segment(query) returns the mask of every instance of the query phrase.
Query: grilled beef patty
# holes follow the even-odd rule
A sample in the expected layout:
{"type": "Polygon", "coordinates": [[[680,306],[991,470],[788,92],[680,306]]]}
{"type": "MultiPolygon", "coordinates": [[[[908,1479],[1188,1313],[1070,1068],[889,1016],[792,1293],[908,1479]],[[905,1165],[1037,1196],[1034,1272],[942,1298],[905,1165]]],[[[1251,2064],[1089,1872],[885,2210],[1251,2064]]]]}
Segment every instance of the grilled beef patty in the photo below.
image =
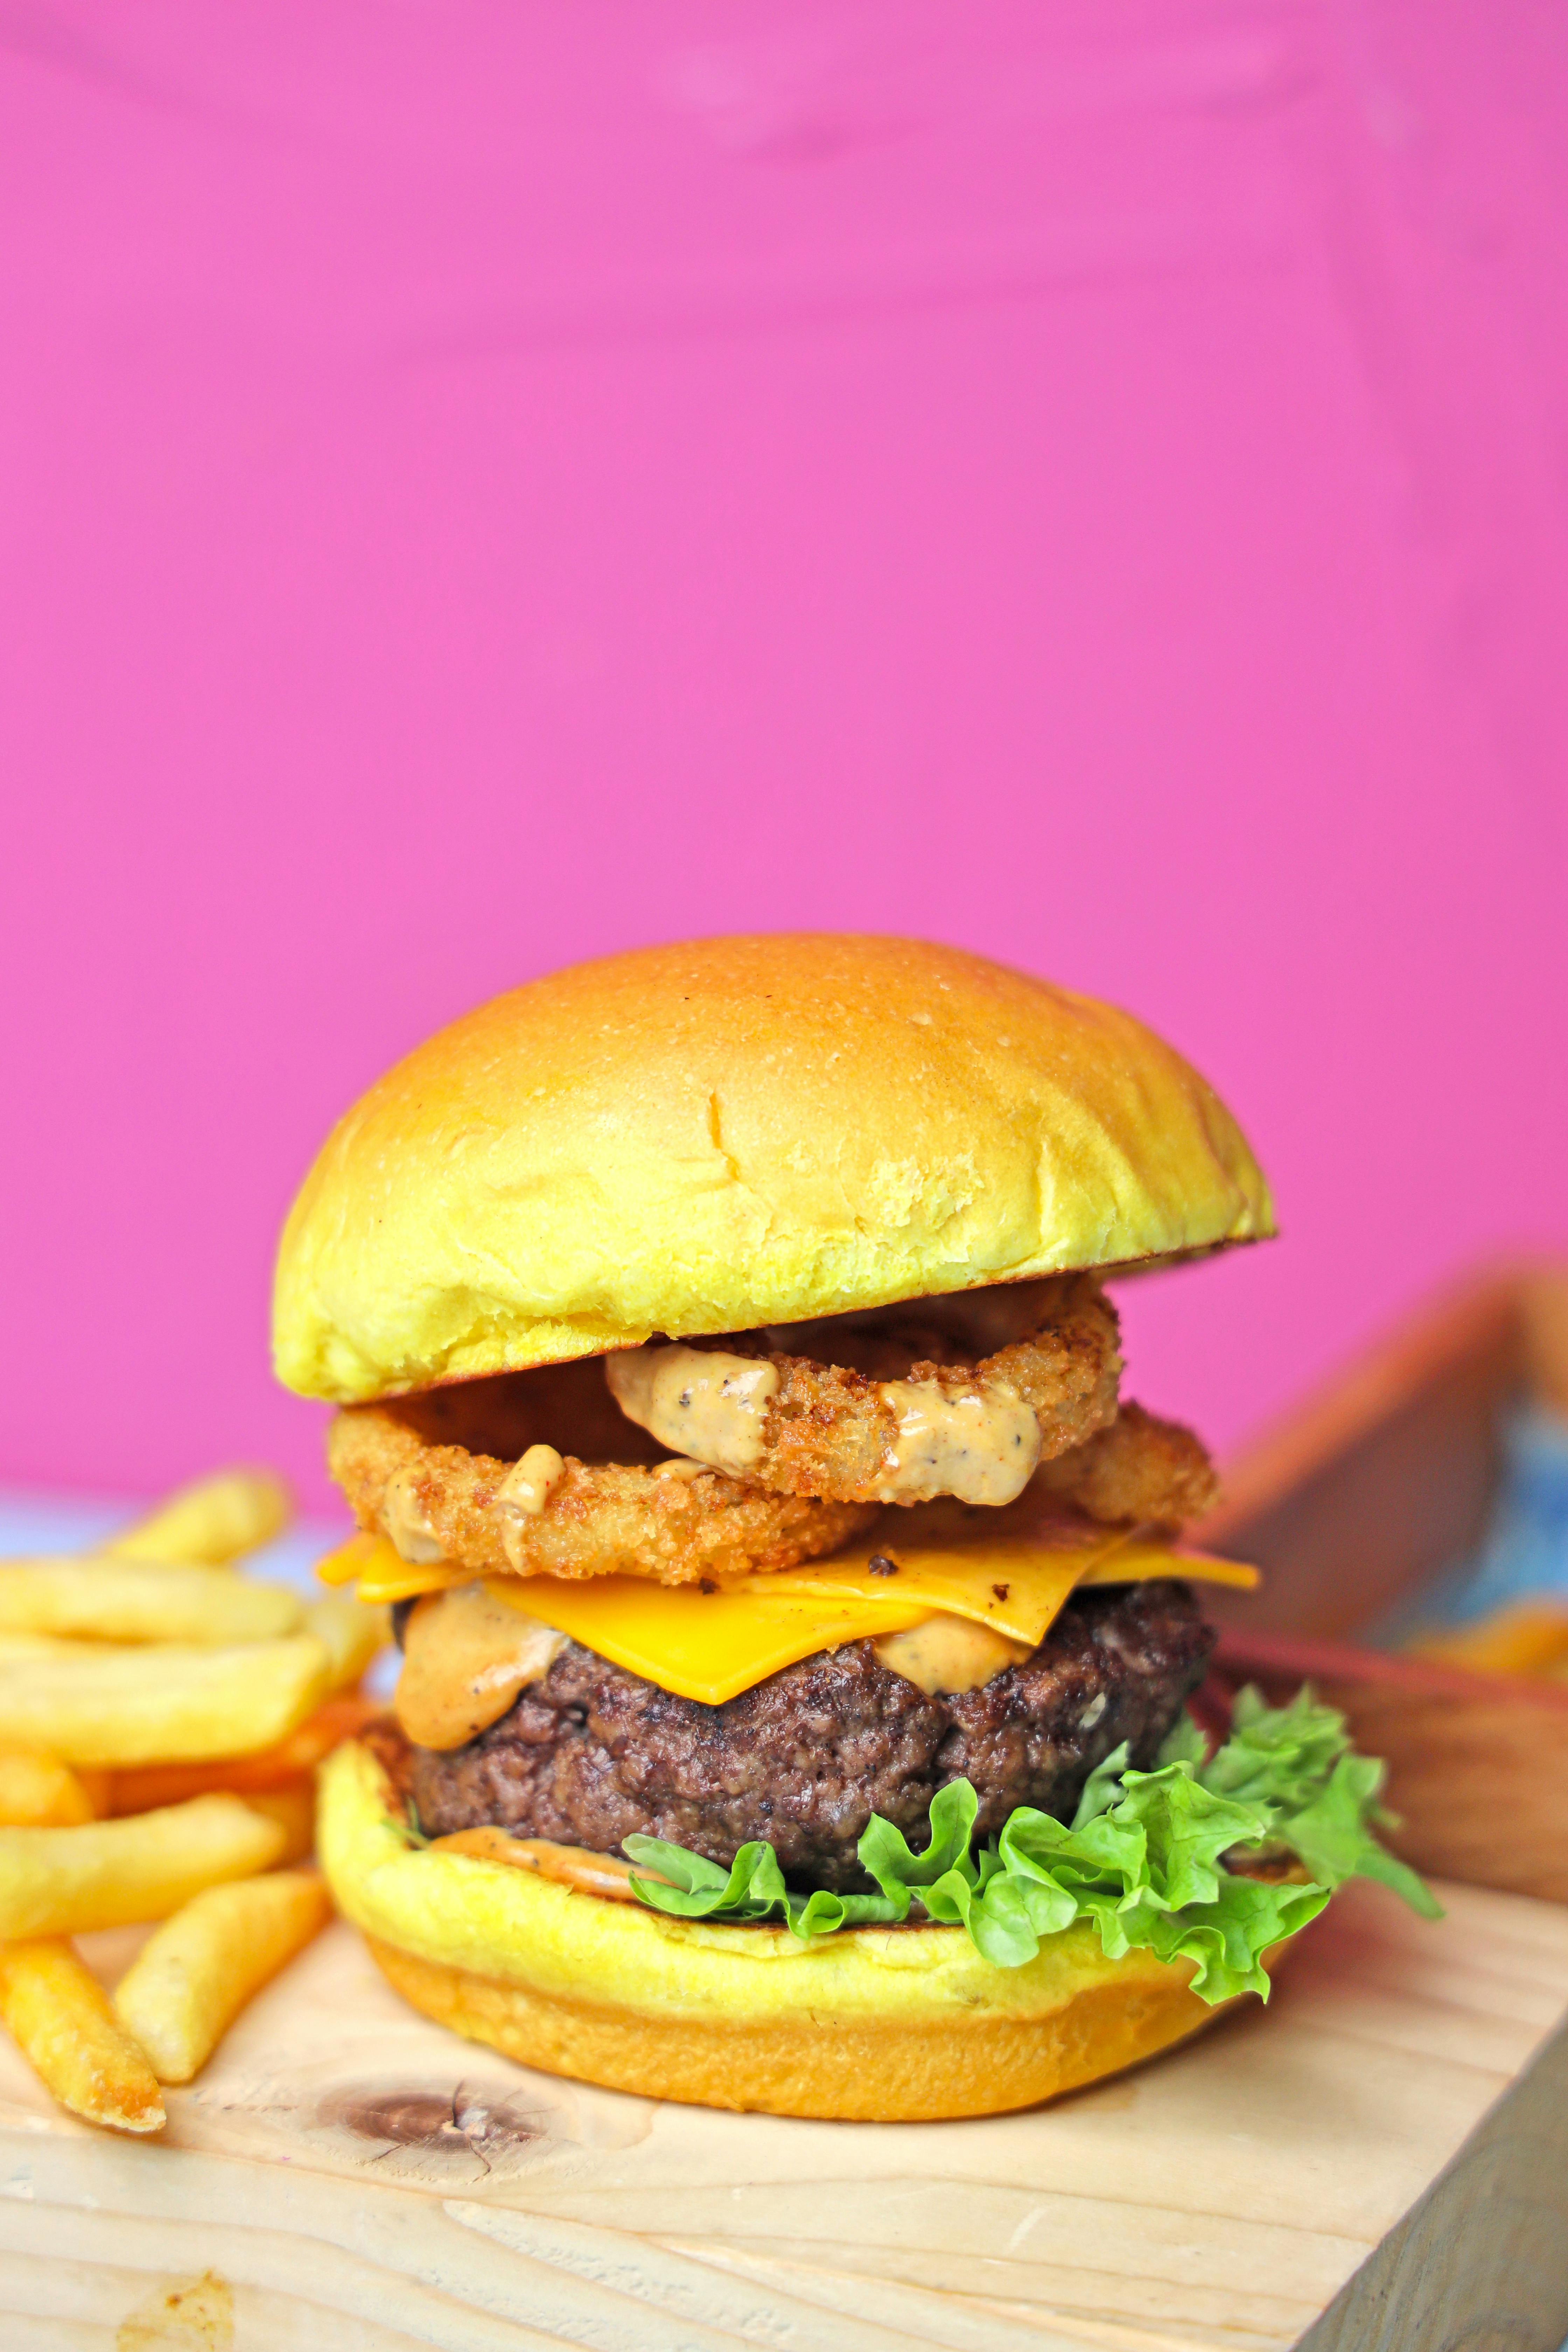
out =
{"type": "Polygon", "coordinates": [[[866,1889],[855,1846],[874,1811],[916,1838],[938,1788],[966,1776],[980,1796],[978,1834],[991,1835],[1020,1803],[1069,1818],[1089,1771],[1125,1739],[1134,1766],[1145,1769],[1202,1675],[1215,1639],[1186,1584],[1152,1580],[1075,1592],[1030,1658],[967,1693],[931,1697],[879,1662],[868,1640],[806,1658],[718,1707],[673,1696],[572,1642],[498,1722],[464,1747],[442,1753],[408,1745],[396,1758],[398,1777],[429,1835],[494,1822],[512,1832],[614,1853],[634,1831],[673,1841],[726,1865],[746,1840],[771,1841],[793,1885],[866,1889]]]}

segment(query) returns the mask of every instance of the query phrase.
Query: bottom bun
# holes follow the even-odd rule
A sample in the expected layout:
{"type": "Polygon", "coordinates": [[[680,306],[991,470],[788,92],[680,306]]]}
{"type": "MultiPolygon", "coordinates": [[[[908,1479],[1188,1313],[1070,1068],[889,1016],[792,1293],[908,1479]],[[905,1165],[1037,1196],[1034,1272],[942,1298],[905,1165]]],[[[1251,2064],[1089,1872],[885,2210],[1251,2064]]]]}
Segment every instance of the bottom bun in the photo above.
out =
{"type": "Polygon", "coordinates": [[[1136,1950],[1112,1962],[1087,1923],[1044,1940],[1037,1959],[1013,1969],[986,1963],[960,1927],[857,1929],[804,1945],[783,1927],[713,1927],[585,1893],[500,1863],[409,1845],[384,1769],[365,1746],[349,1742],[323,1768],[318,1842],[321,1864],[341,1910],[365,1933],[373,1955],[395,1988],[425,2014],[531,2067],[652,2097],[723,2108],[824,2118],[895,2121],[962,2117],[1028,2106],[1139,2063],[1196,2032],[1220,2013],[1191,1992],[1192,1964],[1136,1950]]]}

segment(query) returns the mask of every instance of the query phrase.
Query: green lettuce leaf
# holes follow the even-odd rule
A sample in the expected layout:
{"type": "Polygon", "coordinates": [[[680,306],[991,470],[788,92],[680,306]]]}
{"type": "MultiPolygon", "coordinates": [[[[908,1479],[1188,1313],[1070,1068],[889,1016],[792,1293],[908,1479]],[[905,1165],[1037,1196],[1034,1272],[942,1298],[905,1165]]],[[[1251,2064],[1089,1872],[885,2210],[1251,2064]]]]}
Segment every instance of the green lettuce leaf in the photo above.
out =
{"type": "Polygon", "coordinates": [[[849,1926],[894,1924],[907,1916],[910,1897],[908,1888],[900,1887],[893,1895],[839,1895],[819,1889],[805,1896],[787,1888],[773,1847],[763,1842],[750,1842],[740,1849],[728,1873],[706,1858],[668,1842],[635,1834],[624,1840],[624,1850],[634,1864],[658,1874],[658,1879],[630,1878],[633,1892],[652,1906],[682,1917],[715,1917],[742,1923],[782,1916],[796,1934],[805,1939],[849,1926]]]}
{"type": "Polygon", "coordinates": [[[1374,1837],[1384,1767],[1351,1750],[1343,1717],[1304,1688],[1286,1708],[1270,1708],[1252,1688],[1237,1696],[1230,1738],[1210,1757],[1200,1729],[1184,1715],[1163,1745],[1154,1770],[1133,1770],[1124,1744],[1090,1772],[1070,1824],[1026,1806],[1015,1809],[993,1843],[973,1850],[978,1796],[967,1780],[948,1783],[931,1801],[927,1839],[917,1853],[895,1824],[873,1815],[857,1850],[878,1894],[800,1893],[788,1887],[772,1846],[756,1841],[742,1847],[728,1870],[679,1846],[643,1836],[627,1837],[624,1851],[651,1876],[631,1880],[640,1900],[672,1916],[741,1923],[781,1919],[802,1941],[852,1927],[900,1924],[915,1906],[930,1920],[963,1927],[979,1951],[997,1967],[1021,1966],[1037,1955],[1042,1938],[1088,1920],[1111,1959],[1137,1948],[1194,1963],[1194,1990],[1211,2003],[1248,1990],[1268,1997],[1262,1954],[1300,1929],[1353,1874],[1381,1880],[1427,1917],[1439,1912],[1426,1887],[1374,1837]],[[1247,1867],[1290,1856],[1310,1874],[1307,1884],[1247,1867]]]}

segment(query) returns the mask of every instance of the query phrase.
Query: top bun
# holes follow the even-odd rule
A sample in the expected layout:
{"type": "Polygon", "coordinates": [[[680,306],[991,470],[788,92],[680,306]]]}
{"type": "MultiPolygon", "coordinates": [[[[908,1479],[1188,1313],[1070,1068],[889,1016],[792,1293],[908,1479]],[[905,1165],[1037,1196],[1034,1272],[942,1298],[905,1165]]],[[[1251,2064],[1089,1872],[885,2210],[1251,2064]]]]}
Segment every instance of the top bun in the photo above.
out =
{"type": "Polygon", "coordinates": [[[1120,1266],[1270,1234],[1268,1189],[1237,1125],[1212,1090],[1176,1053],[1128,1013],[958,950],[891,938],[803,934],[722,939],[644,950],[574,967],[505,993],[433,1036],[377,1082],[331,1133],[289,1214],[277,1271],[273,1345],[279,1379],[302,1393],[347,1402],[671,1338],[751,1328],[1067,1270],[1120,1266]]]}

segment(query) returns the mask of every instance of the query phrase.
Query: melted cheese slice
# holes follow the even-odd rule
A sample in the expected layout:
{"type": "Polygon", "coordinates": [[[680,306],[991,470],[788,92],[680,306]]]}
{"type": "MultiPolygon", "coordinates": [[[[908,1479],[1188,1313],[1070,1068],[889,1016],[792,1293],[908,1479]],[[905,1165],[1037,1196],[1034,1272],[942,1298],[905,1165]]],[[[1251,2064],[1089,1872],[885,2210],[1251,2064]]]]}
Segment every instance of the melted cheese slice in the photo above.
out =
{"type": "Polygon", "coordinates": [[[849,1642],[907,1631],[939,1614],[965,1619],[1034,1648],[1079,1582],[1108,1583],[1173,1575],[1247,1586],[1257,1571],[1159,1545],[1119,1541],[1045,1551],[1023,1542],[971,1542],[928,1554],[900,1549],[897,1578],[872,1572],[868,1555],[835,1559],[818,1568],[727,1580],[708,1593],[696,1586],[664,1587],[636,1577],[604,1577],[574,1583],[549,1578],[489,1580],[492,1593],[664,1689],[719,1705],[787,1664],[849,1642]]]}
{"type": "Polygon", "coordinates": [[[544,1577],[488,1579],[489,1591],[614,1663],[677,1695],[717,1706],[802,1658],[864,1638],[910,1629],[931,1613],[930,1604],[915,1594],[871,1602],[758,1590],[773,1580],[764,1575],[704,1594],[698,1586],[664,1587],[634,1576],[606,1576],[575,1582],[544,1577]]]}
{"type": "MultiPolygon", "coordinates": [[[[964,1619],[1034,1648],[1076,1586],[1171,1576],[1249,1588],[1258,1580],[1253,1569],[1114,1531],[1086,1536],[1081,1526],[994,1538],[969,1526],[915,1547],[883,1537],[884,1551],[866,1543],[823,1564],[671,1588],[629,1574],[573,1580],[549,1577],[484,1579],[493,1597],[672,1693],[716,1706],[800,1659],[855,1641],[904,1632],[940,1615],[964,1619]]],[[[355,1580],[362,1600],[384,1601],[474,1581],[470,1570],[445,1566],[410,1569],[381,1538],[356,1538],[321,1565],[329,1582],[355,1580]]]]}
{"type": "Polygon", "coordinates": [[[1105,1581],[1173,1574],[1169,1546],[1134,1546],[1128,1531],[1111,1530],[1087,1537],[1076,1528],[1010,1536],[964,1531],[920,1545],[903,1544],[886,1535],[820,1563],[725,1583],[728,1591],[761,1587],[840,1604],[850,1600],[868,1607],[907,1597],[920,1601],[925,1612],[959,1615],[1035,1647],[1076,1585],[1105,1570],[1105,1581]]]}
{"type": "Polygon", "coordinates": [[[404,1561],[387,1538],[359,1532],[317,1563],[316,1575],[333,1587],[356,1583],[356,1599],[370,1604],[388,1604],[476,1580],[472,1570],[445,1563],[416,1565],[404,1561]]]}

